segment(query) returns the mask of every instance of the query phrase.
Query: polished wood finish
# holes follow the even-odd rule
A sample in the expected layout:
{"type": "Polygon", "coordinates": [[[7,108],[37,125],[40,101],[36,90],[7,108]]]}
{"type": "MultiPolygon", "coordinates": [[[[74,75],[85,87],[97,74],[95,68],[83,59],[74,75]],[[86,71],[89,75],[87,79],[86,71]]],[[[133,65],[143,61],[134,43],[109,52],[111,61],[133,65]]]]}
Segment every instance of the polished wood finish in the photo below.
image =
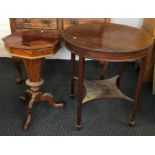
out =
{"type": "MultiPolygon", "coordinates": [[[[152,82],[153,80],[153,74],[154,62],[154,58],[155,54],[154,43],[151,48],[150,46],[150,48],[147,53],[146,64],[146,69],[145,69],[143,82],[145,83],[148,82],[152,82]]],[[[142,24],[142,29],[149,33],[155,41],[155,18],[144,18],[143,25],[142,24]]]]}
{"type": "MultiPolygon", "coordinates": [[[[110,22],[110,18],[10,18],[10,23],[11,33],[13,33],[17,31],[19,32],[20,31],[33,29],[42,30],[46,30],[51,31],[57,33],[61,36],[61,31],[67,27],[72,26],[76,24],[82,23],[93,22],[110,22]]],[[[16,83],[20,83],[23,81],[22,76],[22,71],[20,65],[21,59],[17,58],[15,54],[15,57],[13,57],[13,61],[14,63],[18,74],[17,74],[18,76],[16,80],[16,83]]]]}
{"type": "Polygon", "coordinates": [[[36,30],[32,29],[34,30],[28,30],[24,31],[16,32],[4,38],[5,44],[7,46],[11,49],[11,55],[14,57],[20,57],[25,58],[34,59],[42,57],[42,55],[46,56],[53,55],[57,52],[60,47],[60,37],[58,33],[48,31],[44,30],[36,30]],[[43,39],[40,39],[41,38],[43,39]],[[20,49],[22,50],[19,50],[20,49]]]}
{"type": "Polygon", "coordinates": [[[114,54],[124,55],[128,54],[129,56],[129,53],[134,55],[137,52],[145,50],[147,47],[147,49],[151,46],[153,42],[151,37],[145,32],[133,27],[123,25],[108,23],[95,23],[93,24],[83,24],[68,28],[65,32],[64,35],[65,40],[75,46],[78,45],[78,48],[83,49],[83,48],[87,50],[86,52],[82,52],[84,56],[87,51],[93,51],[97,53],[114,54]],[[84,39],[85,36],[90,36],[85,38],[84,39]]]}
{"type": "MultiPolygon", "coordinates": [[[[81,127],[81,113],[83,94],[83,86],[84,58],[88,58],[100,60],[103,60],[107,62],[118,62],[120,67],[119,72],[121,72],[122,65],[120,64],[123,62],[134,62],[138,60],[141,62],[139,75],[136,89],[135,100],[133,104],[132,113],[130,124],[135,124],[135,119],[137,108],[139,101],[140,97],[140,93],[142,85],[143,75],[145,68],[146,63],[145,59],[148,49],[152,46],[153,42],[152,38],[150,37],[148,33],[142,30],[128,26],[116,24],[108,23],[92,23],[90,24],[83,24],[74,26],[69,28],[64,31],[64,38],[66,42],[66,47],[74,54],[79,55],[79,66],[78,71],[79,69],[78,78],[78,91],[77,114],[77,127],[81,127]]],[[[70,61],[74,61],[74,57],[72,56],[72,60],[70,61]]],[[[72,86],[72,79],[71,84],[72,86]]],[[[73,69],[73,67],[70,68],[73,69]]]]}
{"type": "Polygon", "coordinates": [[[24,126],[25,131],[28,127],[32,118],[32,110],[35,103],[40,102],[46,102],[55,108],[57,108],[61,109],[64,107],[63,103],[57,103],[55,102],[52,94],[48,93],[42,93],[39,89],[39,87],[44,83],[43,79],[41,79],[43,62],[46,56],[53,55],[56,53],[60,46],[60,36],[56,33],[47,31],[39,30],[26,30],[24,31],[16,32],[4,38],[3,39],[4,42],[7,48],[8,47],[9,48],[11,56],[15,56],[22,59],[24,63],[28,75],[28,79],[26,80],[26,84],[31,88],[24,93],[26,94],[19,99],[24,100],[29,99],[28,110],[28,114],[26,122],[24,126]]]}

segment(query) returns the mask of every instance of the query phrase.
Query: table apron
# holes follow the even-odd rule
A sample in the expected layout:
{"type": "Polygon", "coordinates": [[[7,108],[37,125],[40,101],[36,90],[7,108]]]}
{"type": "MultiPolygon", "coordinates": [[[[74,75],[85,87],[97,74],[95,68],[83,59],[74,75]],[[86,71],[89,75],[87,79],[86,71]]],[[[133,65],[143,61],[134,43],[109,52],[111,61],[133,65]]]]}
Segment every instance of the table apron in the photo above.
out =
{"type": "Polygon", "coordinates": [[[112,53],[108,52],[110,53],[105,52],[93,51],[85,49],[83,49],[74,45],[72,45],[68,43],[66,43],[66,48],[67,46],[68,50],[77,55],[79,55],[85,58],[95,59],[98,60],[102,60],[110,62],[130,62],[135,61],[139,59],[141,59],[146,56],[146,53],[147,49],[145,50],[135,52],[121,53],[112,53]]]}

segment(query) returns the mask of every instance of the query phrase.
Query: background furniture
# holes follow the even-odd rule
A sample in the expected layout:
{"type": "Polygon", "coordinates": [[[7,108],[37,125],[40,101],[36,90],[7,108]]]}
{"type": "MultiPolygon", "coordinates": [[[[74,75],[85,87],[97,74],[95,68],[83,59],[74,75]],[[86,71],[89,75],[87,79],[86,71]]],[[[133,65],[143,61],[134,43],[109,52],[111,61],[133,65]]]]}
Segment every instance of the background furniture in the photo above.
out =
{"type": "Polygon", "coordinates": [[[62,109],[65,106],[61,103],[56,103],[53,98],[53,95],[49,93],[42,93],[39,89],[39,88],[43,83],[44,82],[41,78],[42,69],[44,58],[50,55],[54,55],[57,52],[60,47],[60,36],[55,32],[46,31],[40,30],[25,30],[27,31],[22,31],[13,33],[7,37],[3,38],[5,44],[9,49],[11,56],[15,57],[20,58],[23,60],[28,76],[28,80],[26,80],[26,84],[31,87],[30,88],[30,89],[26,91],[25,95],[20,99],[24,100],[29,99],[28,110],[29,108],[27,120],[24,126],[24,130],[27,129],[32,118],[32,109],[34,105],[34,103],[41,102],[47,102],[53,107],[62,109]]]}
{"type": "Polygon", "coordinates": [[[77,122],[76,127],[79,128],[81,127],[81,114],[82,104],[89,101],[103,98],[110,99],[108,98],[119,99],[124,99],[133,102],[132,107],[132,115],[130,121],[130,125],[134,126],[135,122],[136,113],[140,97],[140,93],[143,81],[144,71],[145,73],[146,59],[146,55],[148,50],[153,43],[153,41],[149,34],[143,30],[132,27],[116,24],[108,23],[104,23],[100,24],[100,23],[93,24],[92,22],[88,24],[78,25],[70,28],[64,31],[64,38],[66,42],[66,46],[71,52],[71,96],[75,95],[74,94],[74,71],[75,55],[79,55],[78,76],[78,85],[77,118],[77,122]],[[84,64],[85,58],[89,58],[93,59],[102,60],[108,62],[132,62],[139,61],[139,68],[140,68],[137,82],[135,98],[134,103],[132,99],[126,96],[118,89],[117,84],[117,77],[112,78],[108,80],[98,80],[88,81],[84,80],[84,64]],[[83,85],[85,86],[86,92],[85,98],[83,92],[83,85]]]}
{"type": "MultiPolygon", "coordinates": [[[[62,30],[63,30],[69,27],[79,24],[91,22],[91,23],[102,22],[110,22],[110,18],[11,18],[10,21],[11,32],[21,31],[29,29],[32,29],[47,30],[56,32],[61,35],[62,30]]],[[[17,73],[18,77],[16,80],[16,83],[21,83],[23,78],[22,75],[22,71],[20,65],[20,59],[15,57],[13,57],[13,64],[14,62],[18,75],[17,73]]]]}
{"type": "MultiPolygon", "coordinates": [[[[151,48],[150,46],[149,52],[148,50],[147,54],[146,67],[146,69],[144,75],[143,83],[144,81],[144,83],[148,82],[152,82],[153,80],[153,74],[154,58],[155,54],[154,43],[151,48]]],[[[146,31],[151,35],[154,40],[155,38],[155,18],[144,18],[143,25],[142,24],[142,29],[146,31]]]]}

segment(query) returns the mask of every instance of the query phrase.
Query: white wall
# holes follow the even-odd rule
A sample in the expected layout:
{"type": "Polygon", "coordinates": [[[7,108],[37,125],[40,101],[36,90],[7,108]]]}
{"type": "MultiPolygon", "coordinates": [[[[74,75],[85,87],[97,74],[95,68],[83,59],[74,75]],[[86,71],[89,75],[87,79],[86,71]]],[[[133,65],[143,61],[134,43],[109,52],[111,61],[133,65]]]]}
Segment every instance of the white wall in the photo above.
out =
{"type": "MultiPolygon", "coordinates": [[[[0,57],[9,57],[9,54],[7,50],[4,46],[3,41],[1,39],[2,38],[8,35],[9,33],[10,35],[9,19],[7,18],[5,19],[0,19],[0,53],[0,57]]],[[[112,18],[111,22],[116,23],[128,25],[132,26],[137,27],[139,28],[142,24],[143,20],[143,18],[112,18]]],[[[56,59],[70,59],[70,54],[66,48],[62,45],[62,47],[57,54],[53,57],[51,58],[56,59]]]]}
{"type": "Polygon", "coordinates": [[[5,19],[0,19],[0,52],[0,57],[9,57],[9,54],[3,43],[3,41],[1,39],[2,38],[8,35],[9,34],[10,34],[9,19],[7,18],[3,18],[5,19]]]}
{"type": "Polygon", "coordinates": [[[123,24],[132,26],[137,27],[139,27],[137,28],[141,27],[143,20],[143,18],[112,18],[112,22],[115,23],[123,24]]]}

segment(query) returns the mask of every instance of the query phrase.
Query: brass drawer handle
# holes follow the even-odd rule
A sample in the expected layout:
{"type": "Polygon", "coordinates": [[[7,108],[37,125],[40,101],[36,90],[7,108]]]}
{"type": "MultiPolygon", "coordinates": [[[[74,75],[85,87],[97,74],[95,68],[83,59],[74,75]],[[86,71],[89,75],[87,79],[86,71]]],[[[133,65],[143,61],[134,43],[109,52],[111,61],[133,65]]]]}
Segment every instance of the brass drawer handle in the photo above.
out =
{"type": "Polygon", "coordinates": [[[70,21],[70,24],[73,25],[77,25],[78,23],[78,21],[70,21]]]}
{"type": "Polygon", "coordinates": [[[23,18],[23,23],[31,23],[31,20],[27,18],[25,18],[24,20],[23,18]]]}
{"type": "Polygon", "coordinates": [[[43,19],[41,22],[44,24],[50,24],[52,22],[46,19],[43,19]]]}

